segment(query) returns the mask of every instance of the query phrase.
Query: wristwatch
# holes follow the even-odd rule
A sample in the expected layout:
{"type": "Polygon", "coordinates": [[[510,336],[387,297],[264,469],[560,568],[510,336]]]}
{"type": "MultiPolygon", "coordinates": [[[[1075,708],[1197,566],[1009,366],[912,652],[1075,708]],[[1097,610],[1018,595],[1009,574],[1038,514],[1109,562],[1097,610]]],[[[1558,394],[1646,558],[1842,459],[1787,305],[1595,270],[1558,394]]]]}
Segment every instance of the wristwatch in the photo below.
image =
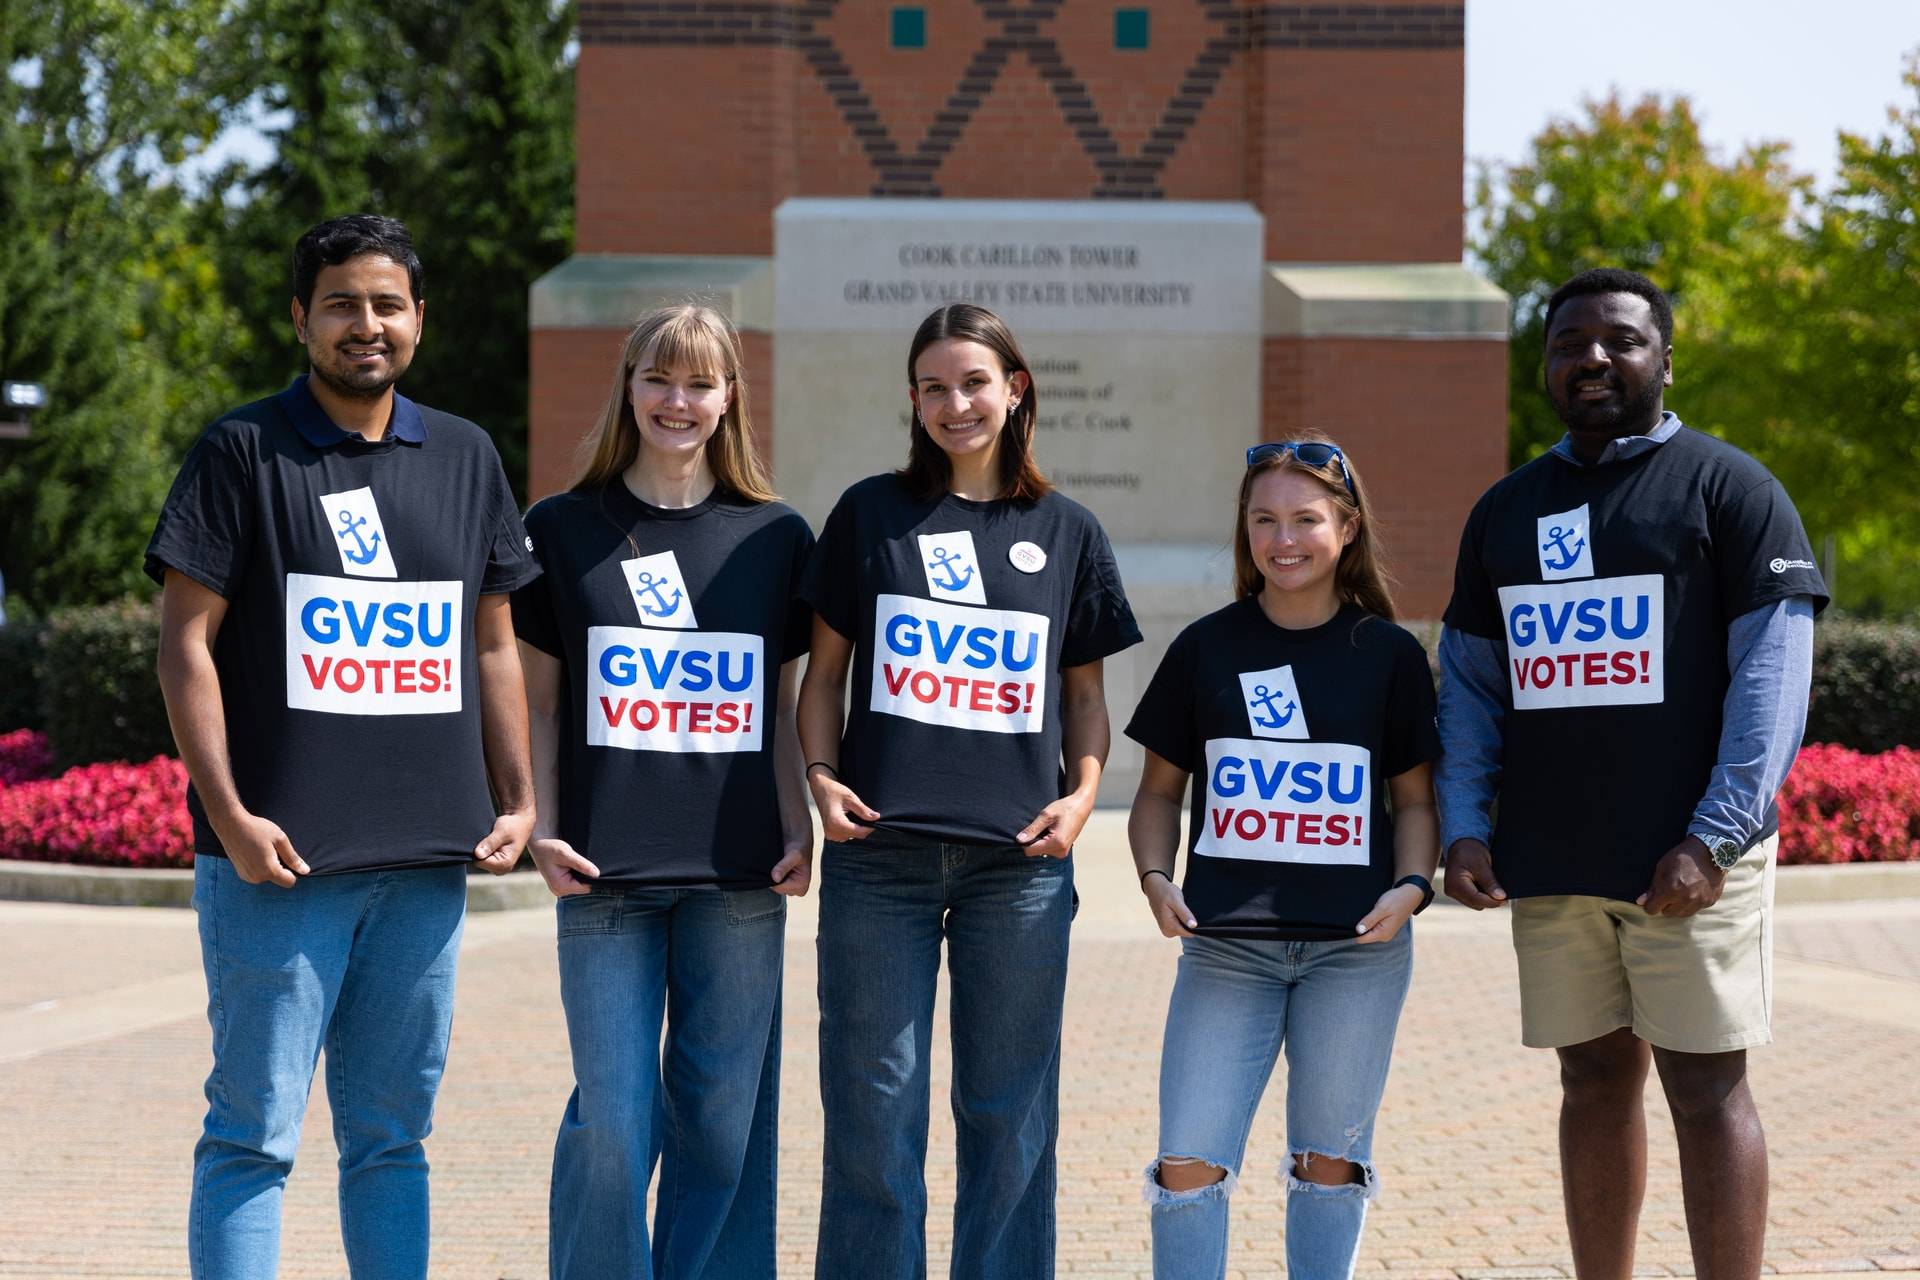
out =
{"type": "Polygon", "coordinates": [[[1414,909],[1413,915],[1419,915],[1434,901],[1435,891],[1429,880],[1416,874],[1410,874],[1399,879],[1392,887],[1396,889],[1406,885],[1410,885],[1420,890],[1423,895],[1422,903],[1414,909]]]}
{"type": "Polygon", "coordinates": [[[1732,869],[1738,863],[1743,851],[1742,846],[1736,841],[1723,835],[1695,832],[1695,838],[1700,840],[1707,849],[1715,866],[1724,871],[1732,869]]]}

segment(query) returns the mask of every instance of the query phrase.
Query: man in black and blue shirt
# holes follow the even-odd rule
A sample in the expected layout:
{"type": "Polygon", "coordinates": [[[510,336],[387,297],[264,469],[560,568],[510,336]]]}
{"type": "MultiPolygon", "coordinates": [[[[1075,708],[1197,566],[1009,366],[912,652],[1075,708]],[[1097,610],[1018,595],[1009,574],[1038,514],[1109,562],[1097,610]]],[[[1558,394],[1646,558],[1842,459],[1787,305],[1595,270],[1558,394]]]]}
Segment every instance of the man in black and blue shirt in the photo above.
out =
{"type": "Polygon", "coordinates": [[[1569,433],[1552,451],[1501,480],[1475,506],[1464,533],[1441,648],[1439,798],[1449,894],[1474,909],[1511,905],[1521,981],[1523,1042],[1559,1051],[1564,1091],[1560,1146],[1574,1264],[1580,1277],[1629,1275],[1647,1159],[1641,1092],[1650,1062],[1657,1067],[1676,1124],[1690,1238],[1701,1275],[1719,1280],[1758,1275],[1766,1220],[1767,1160],[1760,1124],[1745,1078],[1745,1048],[1770,1041],[1770,915],[1778,820],[1772,800],[1801,742],[1810,676],[1813,617],[1828,599],[1798,515],[1780,484],[1746,453],[1683,426],[1662,404],[1672,373],[1672,312],[1665,294],[1637,273],[1597,269],[1571,279],[1552,296],[1546,314],[1546,388],[1569,433]]]}
{"type": "Polygon", "coordinates": [[[196,1147],[188,1248],[194,1277],[272,1276],[277,1266],[280,1206],[318,1056],[324,1048],[340,1163],[341,1232],[354,1276],[425,1277],[428,1251],[426,1136],[447,1047],[468,867],[510,870],[532,830],[533,804],[524,695],[507,598],[538,573],[495,449],[480,428],[397,395],[424,320],[420,264],[403,225],[364,214],[317,225],[295,247],[292,317],[311,369],[282,393],[234,410],[212,425],[189,453],[157,522],[145,567],[163,586],[159,676],[191,787],[196,887],[214,1052],[204,1133],[196,1147]]]}

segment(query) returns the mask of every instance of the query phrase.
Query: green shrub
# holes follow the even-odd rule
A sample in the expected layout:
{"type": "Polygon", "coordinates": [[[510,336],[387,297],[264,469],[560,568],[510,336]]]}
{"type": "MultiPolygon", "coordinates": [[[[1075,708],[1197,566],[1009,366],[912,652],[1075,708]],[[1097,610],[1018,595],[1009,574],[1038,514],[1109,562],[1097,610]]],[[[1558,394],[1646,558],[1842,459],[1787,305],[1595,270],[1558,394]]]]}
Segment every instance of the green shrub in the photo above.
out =
{"type": "Polygon", "coordinates": [[[44,725],[38,669],[41,645],[41,624],[36,620],[22,616],[16,610],[10,610],[8,626],[0,627],[0,734],[22,729],[39,729],[44,725]]]}
{"type": "Polygon", "coordinates": [[[1920,625],[1837,618],[1818,623],[1815,638],[1813,694],[1805,740],[1809,743],[1836,743],[1862,752],[1879,753],[1901,745],[1920,746],[1920,625]]]}
{"type": "Polygon", "coordinates": [[[52,744],[58,768],[100,761],[144,761],[155,755],[176,752],[155,672],[158,635],[157,604],[128,598],[117,603],[55,610],[43,626],[39,672],[46,733],[52,744]]]}

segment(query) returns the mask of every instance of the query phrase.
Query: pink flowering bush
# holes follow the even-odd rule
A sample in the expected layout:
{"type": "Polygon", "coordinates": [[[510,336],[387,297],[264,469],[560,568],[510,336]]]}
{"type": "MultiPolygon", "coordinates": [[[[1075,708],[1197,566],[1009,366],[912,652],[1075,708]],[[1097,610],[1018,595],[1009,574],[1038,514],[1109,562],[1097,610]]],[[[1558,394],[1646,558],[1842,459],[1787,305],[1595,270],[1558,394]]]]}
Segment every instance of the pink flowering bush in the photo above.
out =
{"type": "Polygon", "coordinates": [[[192,866],[192,825],[185,806],[187,776],[179,760],[159,755],[143,764],[109,763],[82,765],[54,778],[0,787],[0,858],[99,864],[140,868],[192,866]]]}
{"type": "Polygon", "coordinates": [[[0,735],[0,788],[45,778],[52,769],[53,756],[47,737],[43,734],[27,729],[21,729],[0,735]]]}
{"type": "Polygon", "coordinates": [[[1817,744],[1802,749],[1779,795],[1781,839],[1780,860],[1783,864],[1913,860],[1920,857],[1920,751],[1903,745],[1877,754],[1864,754],[1841,746],[1817,744]]]}

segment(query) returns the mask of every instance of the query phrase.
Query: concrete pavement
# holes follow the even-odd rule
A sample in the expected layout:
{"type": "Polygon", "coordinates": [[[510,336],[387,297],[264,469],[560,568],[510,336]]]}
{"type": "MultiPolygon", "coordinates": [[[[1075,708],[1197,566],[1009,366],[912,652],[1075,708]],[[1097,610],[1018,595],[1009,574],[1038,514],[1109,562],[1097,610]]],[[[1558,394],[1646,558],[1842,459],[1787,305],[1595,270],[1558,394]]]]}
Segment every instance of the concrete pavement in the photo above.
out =
{"type": "MultiPolygon", "coordinates": [[[[0,1276],[120,1277],[185,1275],[184,1216],[190,1153],[199,1123],[209,1047],[192,914],[183,911],[0,902],[0,1276]]],[[[1370,1219],[1359,1271],[1394,1280],[1510,1280],[1570,1276],[1554,1144],[1556,1088],[1553,1055],[1518,1046],[1517,994],[1504,919],[1439,906],[1418,921],[1417,969],[1375,1145],[1384,1192],[1370,1219]]],[[[1768,1270],[1787,1275],[1920,1270],[1920,953],[1920,899],[1784,906],[1777,931],[1776,1045],[1753,1055],[1753,1077],[1773,1151],[1768,1270]]],[[[452,1055],[429,1152],[434,1164],[434,1275],[464,1280],[544,1277],[547,1174],[553,1129],[571,1084],[557,995],[550,910],[470,916],[452,1055]]],[[[1177,952],[1147,922],[1126,856],[1121,814],[1098,814],[1076,857],[1083,908],[1076,924],[1067,1013],[1059,1205],[1060,1275],[1144,1278],[1149,1271],[1140,1171],[1153,1154],[1158,1040],[1177,952]]],[[[810,1275],[821,1127],[817,1102],[811,899],[792,912],[787,967],[780,1250],[782,1280],[810,1275]]],[[[323,1088],[312,1097],[302,1158],[287,1192],[283,1276],[344,1276],[333,1202],[330,1127],[323,1088]]],[[[1279,1072],[1255,1128],[1234,1209],[1234,1275],[1261,1278],[1281,1273],[1282,1080],[1279,1072]]],[[[1645,1276],[1691,1274],[1670,1130],[1657,1089],[1648,1101],[1653,1148],[1639,1262],[1645,1276]]],[[[952,1192],[952,1125],[937,1100],[929,1170],[932,1270],[944,1273],[952,1192]]],[[[934,1092],[947,1088],[944,1054],[936,1051],[934,1092]]]]}

